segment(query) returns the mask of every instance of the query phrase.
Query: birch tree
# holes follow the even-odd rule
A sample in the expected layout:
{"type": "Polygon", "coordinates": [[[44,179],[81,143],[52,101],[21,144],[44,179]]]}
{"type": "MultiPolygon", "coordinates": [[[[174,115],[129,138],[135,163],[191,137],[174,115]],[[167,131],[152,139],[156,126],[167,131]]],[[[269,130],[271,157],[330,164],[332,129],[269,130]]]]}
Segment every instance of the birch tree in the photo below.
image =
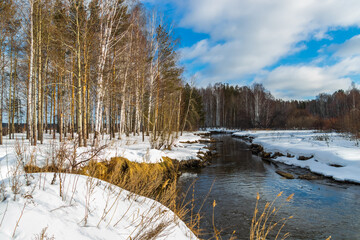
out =
{"type": "Polygon", "coordinates": [[[27,108],[27,129],[29,138],[31,145],[36,145],[36,141],[34,140],[33,133],[33,116],[34,112],[33,101],[33,91],[34,73],[35,43],[34,22],[34,14],[35,0],[29,0],[30,10],[30,46],[29,53],[30,51],[29,64],[29,77],[28,81],[27,108]]]}
{"type": "Polygon", "coordinates": [[[114,34],[120,27],[121,19],[124,12],[122,8],[126,6],[122,6],[123,2],[115,0],[99,0],[99,26],[100,30],[99,35],[99,42],[100,40],[99,48],[100,52],[98,60],[96,83],[97,84],[96,91],[95,121],[95,129],[94,142],[96,143],[99,137],[102,125],[102,120],[105,90],[104,85],[104,71],[107,57],[108,57],[109,50],[119,39],[114,37],[116,36],[121,38],[123,35],[118,36],[114,34]]]}

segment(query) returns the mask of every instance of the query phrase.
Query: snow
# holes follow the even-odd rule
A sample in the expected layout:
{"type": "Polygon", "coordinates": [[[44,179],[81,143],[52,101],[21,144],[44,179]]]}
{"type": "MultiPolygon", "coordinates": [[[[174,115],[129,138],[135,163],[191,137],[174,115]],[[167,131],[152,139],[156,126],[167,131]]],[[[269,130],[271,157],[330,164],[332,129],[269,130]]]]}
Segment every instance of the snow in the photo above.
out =
{"type": "Polygon", "coordinates": [[[107,146],[97,153],[97,148],[91,147],[76,147],[76,142],[70,140],[60,143],[49,134],[44,134],[44,143],[36,146],[29,146],[29,142],[25,138],[25,134],[15,134],[15,139],[9,140],[5,135],[4,144],[0,146],[0,183],[3,187],[0,191],[0,201],[4,192],[5,200],[0,202],[0,219],[5,218],[0,224],[0,239],[11,239],[17,222],[20,218],[19,224],[15,232],[15,239],[35,239],[45,227],[49,237],[53,236],[57,239],[130,239],[140,239],[142,234],[163,224],[167,227],[155,239],[197,239],[181,220],[176,217],[174,213],[156,201],[129,192],[118,187],[102,181],[78,175],[64,175],[65,181],[62,185],[64,189],[64,197],[59,196],[59,177],[54,185],[50,184],[53,177],[53,173],[45,174],[33,174],[30,180],[31,184],[27,187],[23,171],[19,171],[16,167],[17,159],[21,156],[26,164],[31,161],[38,166],[42,166],[56,158],[56,152],[63,148],[68,153],[66,165],[75,157],[77,162],[88,159],[95,155],[94,160],[108,160],[113,157],[124,157],[131,161],[138,162],[154,163],[161,162],[163,157],[167,157],[181,161],[192,159],[198,159],[197,155],[199,151],[206,151],[206,145],[199,142],[201,137],[192,133],[187,132],[174,141],[171,150],[163,149],[151,149],[148,136],[143,143],[142,136],[123,136],[119,139],[111,139],[105,135],[98,146],[107,146]],[[15,201],[10,182],[17,179],[21,182],[20,192],[15,201]],[[89,216],[86,225],[84,219],[87,199],[89,203],[89,216]],[[90,185],[93,189],[92,194],[87,193],[90,185]],[[109,211],[105,218],[101,220],[104,212],[109,211]],[[17,150],[21,149],[22,155],[16,154],[17,150]],[[24,211],[21,218],[20,217],[23,207],[24,211]]]}
{"type": "Polygon", "coordinates": [[[35,239],[45,227],[47,236],[57,239],[131,239],[141,239],[141,235],[164,224],[164,228],[155,239],[197,239],[181,220],[170,210],[154,200],[139,196],[100,180],[84,176],[67,174],[63,176],[64,195],[60,198],[59,191],[59,177],[54,185],[50,185],[54,174],[49,173],[45,174],[34,174],[30,177],[30,185],[26,186],[24,174],[19,180],[22,185],[21,192],[14,202],[14,195],[9,184],[9,179],[4,179],[0,182],[5,185],[5,191],[6,199],[0,203],[0,215],[5,218],[0,227],[0,239],[35,239]],[[85,224],[85,208],[89,208],[89,214],[85,224]],[[15,238],[12,237],[15,229],[15,238]],[[16,229],[18,220],[19,224],[16,229]]]}
{"type": "Polygon", "coordinates": [[[206,144],[200,143],[200,140],[211,140],[209,139],[205,139],[200,136],[200,132],[190,133],[192,132],[184,132],[182,136],[178,136],[180,137],[175,141],[174,146],[170,149],[172,150],[164,150],[164,152],[165,156],[170,157],[168,158],[179,160],[179,161],[199,159],[197,155],[200,152],[205,152],[209,151],[206,148],[206,144]],[[187,142],[192,142],[190,143],[187,142]]]}
{"type": "Polygon", "coordinates": [[[205,128],[204,131],[207,132],[222,133],[234,133],[240,131],[239,129],[232,129],[220,127],[216,128],[205,128]]]}
{"type": "Polygon", "coordinates": [[[163,157],[167,157],[181,161],[186,160],[199,159],[197,155],[199,151],[208,151],[205,149],[206,145],[199,143],[201,137],[190,132],[186,132],[181,136],[175,140],[170,150],[164,149],[156,150],[158,149],[150,149],[149,138],[145,136],[145,142],[142,141],[142,136],[133,136],[127,137],[123,136],[121,140],[116,139],[111,141],[107,138],[103,139],[104,144],[108,144],[109,146],[106,150],[106,152],[103,156],[103,158],[109,159],[113,157],[118,157],[120,156],[126,158],[131,161],[137,162],[156,163],[161,162],[163,157]],[[194,143],[186,143],[188,142],[196,142],[194,143]]]}
{"type": "Polygon", "coordinates": [[[304,131],[300,130],[289,131],[285,130],[283,131],[243,131],[234,133],[233,136],[249,136],[254,137],[253,143],[258,144],[264,147],[264,151],[273,153],[280,152],[285,155],[290,154],[295,156],[291,158],[285,156],[275,158],[274,161],[309,169],[311,171],[334,179],[340,181],[347,181],[360,183],[360,150],[359,143],[350,137],[343,134],[332,132],[321,132],[309,130],[304,131]],[[312,157],[308,160],[298,160],[299,156],[312,157]]]}
{"type": "MultiPolygon", "coordinates": [[[[124,134],[119,140],[118,138],[112,139],[106,134],[98,145],[106,147],[95,157],[100,160],[108,160],[113,157],[124,157],[131,161],[137,162],[156,163],[161,162],[163,157],[168,157],[180,161],[187,160],[198,159],[198,152],[207,152],[206,145],[199,142],[202,137],[190,132],[185,132],[175,140],[170,150],[164,149],[159,150],[150,148],[149,137],[145,136],[144,141],[142,141],[142,136],[132,136],[126,137],[124,134]]],[[[58,136],[54,141],[51,134],[44,134],[44,143],[36,146],[30,146],[25,134],[15,134],[15,139],[10,140],[5,136],[3,145],[0,145],[0,175],[3,179],[10,168],[14,163],[16,159],[15,148],[17,142],[26,153],[28,161],[31,155],[35,157],[35,161],[37,165],[43,165],[47,162],[51,163],[54,153],[64,146],[69,153],[74,153],[74,149],[75,141],[65,141],[65,143],[59,143],[58,136]]],[[[80,161],[91,157],[96,149],[90,146],[86,147],[76,147],[77,160],[80,161]]]]}

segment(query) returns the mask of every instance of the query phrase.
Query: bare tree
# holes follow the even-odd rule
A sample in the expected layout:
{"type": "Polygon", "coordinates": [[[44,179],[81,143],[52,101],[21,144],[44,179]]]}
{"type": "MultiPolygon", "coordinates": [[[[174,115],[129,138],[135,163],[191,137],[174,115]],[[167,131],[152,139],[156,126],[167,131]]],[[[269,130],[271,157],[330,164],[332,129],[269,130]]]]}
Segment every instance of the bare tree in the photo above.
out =
{"type": "MultiPolygon", "coordinates": [[[[123,4],[115,0],[101,0],[99,3],[99,9],[100,43],[100,52],[98,60],[97,72],[97,79],[95,115],[95,134],[94,138],[95,144],[99,137],[102,125],[102,116],[103,110],[105,89],[104,86],[104,70],[109,51],[109,49],[120,40],[114,36],[119,36],[114,33],[119,29],[123,11],[120,11],[118,4],[123,4]]],[[[119,38],[123,37],[123,33],[119,38]]]]}

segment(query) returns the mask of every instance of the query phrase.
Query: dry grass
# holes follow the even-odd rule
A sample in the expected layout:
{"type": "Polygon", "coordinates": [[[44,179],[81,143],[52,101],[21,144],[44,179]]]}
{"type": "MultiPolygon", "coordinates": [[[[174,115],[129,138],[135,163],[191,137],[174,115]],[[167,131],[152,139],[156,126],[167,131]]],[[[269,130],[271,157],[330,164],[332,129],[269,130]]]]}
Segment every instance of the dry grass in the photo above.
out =
{"type": "Polygon", "coordinates": [[[195,211],[196,204],[195,195],[195,186],[196,180],[190,184],[190,185],[185,193],[179,200],[178,207],[182,211],[180,215],[187,226],[197,237],[200,237],[203,233],[203,232],[200,226],[201,218],[202,220],[201,210],[204,205],[206,198],[207,200],[208,194],[204,199],[202,204],[199,209],[195,211]],[[189,201],[186,200],[188,195],[191,189],[191,197],[189,201]]]}
{"type": "Polygon", "coordinates": [[[49,227],[44,227],[46,228],[43,228],[41,232],[38,234],[36,234],[34,239],[37,240],[55,240],[55,237],[53,236],[49,236],[46,232],[48,228],[49,227]]]}
{"type": "Polygon", "coordinates": [[[277,231],[276,235],[275,240],[279,239],[285,239],[289,237],[290,233],[286,233],[281,236],[281,232],[285,225],[288,220],[294,218],[292,216],[285,218],[281,218],[277,221],[277,215],[280,209],[293,198],[294,194],[289,195],[285,200],[284,198],[279,207],[275,206],[276,201],[282,196],[283,192],[280,192],[275,198],[272,202],[267,202],[264,207],[261,213],[259,207],[259,203],[260,195],[257,193],[256,204],[252,220],[250,232],[250,240],[266,240],[271,231],[277,231]]]}
{"type": "MultiPolygon", "coordinates": [[[[213,206],[212,219],[212,225],[214,233],[213,232],[213,237],[210,239],[221,240],[222,240],[221,234],[221,230],[218,229],[215,224],[215,208],[217,204],[215,200],[213,202],[212,208],[213,206]]],[[[232,234],[229,239],[230,240],[234,240],[236,239],[235,235],[236,231],[234,230],[232,233],[232,234]]]]}
{"type": "MultiPolygon", "coordinates": [[[[136,194],[133,198],[139,195],[151,198],[163,204],[175,213],[180,219],[184,219],[188,211],[184,204],[182,205],[177,202],[178,191],[177,193],[177,185],[178,171],[172,160],[164,157],[163,162],[154,164],[140,163],[132,162],[124,158],[113,158],[109,161],[100,162],[92,161],[86,166],[78,169],[78,173],[96,178],[101,179],[136,194]]],[[[132,235],[131,239],[137,239],[146,240],[155,239],[166,233],[165,228],[168,232],[169,228],[172,223],[166,216],[166,211],[158,211],[156,212],[150,211],[141,216],[141,221],[132,235]]],[[[173,222],[176,223],[178,219],[174,218],[173,222]]]]}
{"type": "MultiPolygon", "coordinates": [[[[89,161],[86,165],[73,169],[64,167],[65,165],[61,164],[46,166],[42,168],[31,165],[25,165],[25,172],[45,172],[54,171],[59,176],[68,172],[87,176],[91,179],[95,178],[103,180],[127,190],[133,193],[132,197],[143,196],[153,199],[163,204],[175,213],[180,219],[184,219],[186,214],[188,213],[187,204],[179,204],[177,200],[178,195],[177,186],[178,171],[172,160],[168,158],[163,158],[163,162],[154,164],[140,163],[132,162],[124,158],[119,157],[113,158],[109,161],[89,161]]],[[[165,219],[166,214],[162,212],[156,213],[150,212],[140,217],[142,218],[135,234],[131,239],[153,239],[160,236],[163,230],[168,228],[171,222],[165,219]]],[[[109,203],[106,210],[104,209],[104,216],[108,215],[109,210],[113,207],[113,203],[109,203]]],[[[85,224],[88,213],[85,211],[85,224]]],[[[174,222],[178,221],[174,217],[174,222]]],[[[100,218],[99,224],[102,220],[100,218]]]]}
{"type": "Polygon", "coordinates": [[[77,173],[84,175],[89,176],[103,180],[127,190],[138,195],[145,196],[160,202],[172,210],[176,209],[176,198],[177,194],[176,190],[177,170],[170,159],[164,158],[163,162],[154,164],[138,163],[132,162],[124,158],[116,157],[118,158],[113,158],[109,161],[100,162],[92,161],[87,165],[77,170],[77,173]]]}

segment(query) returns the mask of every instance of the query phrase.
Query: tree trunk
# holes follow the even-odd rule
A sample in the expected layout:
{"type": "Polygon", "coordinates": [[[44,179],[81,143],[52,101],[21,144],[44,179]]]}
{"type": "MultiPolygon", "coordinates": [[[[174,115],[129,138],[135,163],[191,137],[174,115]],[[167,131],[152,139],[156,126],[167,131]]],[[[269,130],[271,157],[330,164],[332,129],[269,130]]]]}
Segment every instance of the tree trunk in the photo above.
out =
{"type": "Polygon", "coordinates": [[[30,6],[30,54],[29,69],[29,73],[28,94],[27,98],[28,112],[28,121],[27,125],[29,133],[29,138],[31,145],[34,145],[33,132],[33,100],[32,102],[33,95],[33,91],[32,87],[33,87],[34,76],[33,72],[34,58],[34,4],[33,0],[29,0],[30,6]]]}
{"type": "Polygon", "coordinates": [[[38,137],[42,145],[43,141],[43,125],[42,121],[43,117],[43,111],[42,113],[43,107],[42,102],[43,98],[42,93],[43,95],[42,84],[42,80],[43,82],[42,75],[42,23],[41,4],[39,4],[39,18],[38,29],[39,27],[38,36],[38,85],[38,137]]]}
{"type": "Polygon", "coordinates": [[[82,119],[83,121],[82,112],[82,106],[83,108],[82,99],[82,74],[81,61],[82,63],[81,56],[81,48],[80,31],[80,27],[79,10],[79,6],[78,4],[77,13],[77,23],[76,21],[77,27],[77,61],[78,65],[77,86],[77,102],[76,100],[77,106],[77,115],[76,113],[77,121],[77,127],[78,141],[79,147],[83,147],[82,136],[83,132],[82,125],[82,119]]]}

